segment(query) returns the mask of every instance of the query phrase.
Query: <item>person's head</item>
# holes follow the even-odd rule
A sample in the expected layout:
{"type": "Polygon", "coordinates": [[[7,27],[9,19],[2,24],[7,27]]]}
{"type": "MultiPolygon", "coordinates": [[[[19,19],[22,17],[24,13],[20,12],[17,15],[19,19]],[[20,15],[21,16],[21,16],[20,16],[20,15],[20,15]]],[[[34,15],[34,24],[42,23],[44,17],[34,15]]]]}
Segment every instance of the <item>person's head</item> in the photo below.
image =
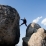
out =
{"type": "Polygon", "coordinates": [[[25,20],[25,17],[24,18],[25,20]]]}

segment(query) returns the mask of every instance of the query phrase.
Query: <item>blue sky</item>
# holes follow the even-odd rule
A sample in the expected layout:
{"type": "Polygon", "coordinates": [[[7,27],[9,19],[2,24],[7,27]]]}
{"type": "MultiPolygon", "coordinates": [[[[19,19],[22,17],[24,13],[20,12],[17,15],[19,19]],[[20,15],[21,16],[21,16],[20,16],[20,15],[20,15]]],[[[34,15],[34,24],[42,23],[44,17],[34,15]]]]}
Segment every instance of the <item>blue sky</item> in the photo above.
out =
{"type": "MultiPolygon", "coordinates": [[[[32,22],[36,22],[37,23],[42,27],[46,29],[45,26],[46,28],[46,0],[0,0],[0,4],[8,5],[13,7],[17,10],[19,14],[21,19],[22,19],[25,17],[27,20],[27,25],[32,22]]],[[[21,40],[23,36],[24,38],[26,31],[26,27],[27,26],[23,25],[20,27],[20,31],[21,35],[19,36],[21,36],[20,43],[21,45],[21,41],[23,40],[21,40]]],[[[22,22],[20,19],[20,25],[22,22]]]]}

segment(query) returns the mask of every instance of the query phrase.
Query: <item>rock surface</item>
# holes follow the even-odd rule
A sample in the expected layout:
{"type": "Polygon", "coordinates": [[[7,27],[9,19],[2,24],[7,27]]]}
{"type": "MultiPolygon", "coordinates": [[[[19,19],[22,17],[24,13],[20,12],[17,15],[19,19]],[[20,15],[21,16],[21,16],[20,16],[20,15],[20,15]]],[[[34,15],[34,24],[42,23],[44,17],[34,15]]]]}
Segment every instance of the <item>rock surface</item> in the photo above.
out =
{"type": "Polygon", "coordinates": [[[20,34],[19,22],[20,18],[18,13],[16,9],[12,8],[11,6],[5,5],[0,5],[0,46],[3,45],[4,46],[8,46],[13,45],[14,46],[19,42],[20,34]]]}
{"type": "Polygon", "coordinates": [[[39,28],[35,34],[34,32],[28,42],[28,46],[43,46],[43,45],[42,42],[43,44],[43,40],[46,36],[46,33],[43,31],[46,31],[42,28],[39,28]]]}
{"type": "MultiPolygon", "coordinates": [[[[26,31],[26,36],[22,38],[23,42],[23,46],[26,46],[24,45],[29,46],[29,42],[33,34],[36,33],[39,28],[41,28],[41,26],[39,24],[35,23],[30,23],[27,28],[26,31]]],[[[46,40],[45,40],[46,38],[42,41],[44,41],[43,43],[45,43],[45,44],[42,45],[45,45],[46,44],[45,42],[46,42],[46,40]]],[[[45,32],[46,32],[46,31],[45,30],[45,32]]],[[[39,37],[40,37],[40,36],[39,35],[39,37]]],[[[32,39],[33,41],[33,38],[32,39]]],[[[31,43],[30,42],[30,44],[31,44],[31,43]]],[[[33,44],[33,43],[32,42],[32,44],[33,44]]]]}
{"type": "Polygon", "coordinates": [[[37,28],[38,29],[42,27],[38,24],[34,23],[30,23],[27,28],[26,31],[26,37],[30,37],[34,32],[37,32],[37,28]]]}

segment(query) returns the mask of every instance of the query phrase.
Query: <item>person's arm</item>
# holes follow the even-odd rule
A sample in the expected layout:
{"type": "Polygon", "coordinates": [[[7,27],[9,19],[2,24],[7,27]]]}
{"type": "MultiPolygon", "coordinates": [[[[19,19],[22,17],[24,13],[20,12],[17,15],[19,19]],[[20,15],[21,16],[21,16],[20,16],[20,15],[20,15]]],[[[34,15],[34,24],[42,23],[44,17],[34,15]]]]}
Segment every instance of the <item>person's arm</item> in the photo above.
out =
{"type": "Polygon", "coordinates": [[[21,20],[23,20],[22,18],[21,20]]]}

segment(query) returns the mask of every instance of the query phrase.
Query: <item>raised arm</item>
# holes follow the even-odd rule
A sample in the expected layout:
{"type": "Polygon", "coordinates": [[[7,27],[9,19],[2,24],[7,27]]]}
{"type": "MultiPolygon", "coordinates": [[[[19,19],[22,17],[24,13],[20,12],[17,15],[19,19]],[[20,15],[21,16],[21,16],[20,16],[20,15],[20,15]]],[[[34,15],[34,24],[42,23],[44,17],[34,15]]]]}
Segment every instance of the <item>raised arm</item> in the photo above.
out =
{"type": "Polygon", "coordinates": [[[21,20],[23,20],[22,18],[21,20]]]}

